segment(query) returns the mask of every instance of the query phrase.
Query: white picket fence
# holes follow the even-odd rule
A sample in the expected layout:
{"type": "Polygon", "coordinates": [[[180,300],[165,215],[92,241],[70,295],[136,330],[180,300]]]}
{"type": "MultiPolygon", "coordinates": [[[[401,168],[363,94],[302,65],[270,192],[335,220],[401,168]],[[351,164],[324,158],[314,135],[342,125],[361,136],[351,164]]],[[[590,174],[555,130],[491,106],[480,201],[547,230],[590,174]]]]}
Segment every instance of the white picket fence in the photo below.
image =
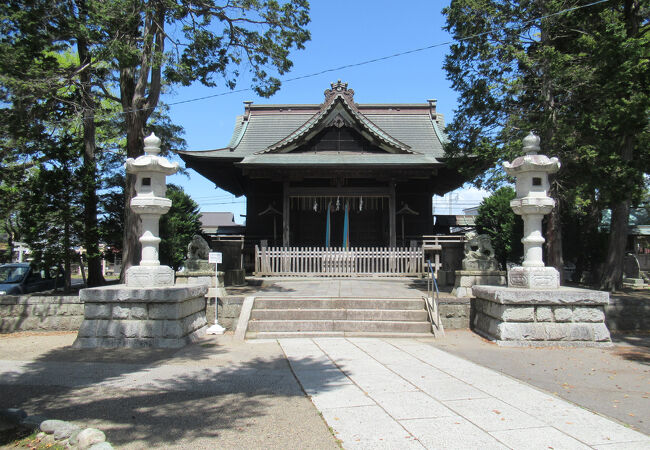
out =
{"type": "Polygon", "coordinates": [[[424,270],[423,259],[423,251],[421,247],[405,248],[352,248],[348,249],[338,248],[303,247],[261,247],[255,246],[255,275],[260,276],[338,277],[375,276],[421,276],[424,270]]]}

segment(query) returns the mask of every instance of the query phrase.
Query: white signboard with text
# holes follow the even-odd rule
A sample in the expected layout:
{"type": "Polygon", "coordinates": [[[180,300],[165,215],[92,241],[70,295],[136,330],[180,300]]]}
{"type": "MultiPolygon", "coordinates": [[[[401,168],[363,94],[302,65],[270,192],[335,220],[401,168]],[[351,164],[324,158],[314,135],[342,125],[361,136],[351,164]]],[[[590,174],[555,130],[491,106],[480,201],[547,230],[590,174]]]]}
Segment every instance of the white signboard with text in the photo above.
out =
{"type": "Polygon", "coordinates": [[[222,263],[222,253],[220,252],[209,252],[209,260],[208,258],[209,263],[213,263],[220,264],[222,263]]]}

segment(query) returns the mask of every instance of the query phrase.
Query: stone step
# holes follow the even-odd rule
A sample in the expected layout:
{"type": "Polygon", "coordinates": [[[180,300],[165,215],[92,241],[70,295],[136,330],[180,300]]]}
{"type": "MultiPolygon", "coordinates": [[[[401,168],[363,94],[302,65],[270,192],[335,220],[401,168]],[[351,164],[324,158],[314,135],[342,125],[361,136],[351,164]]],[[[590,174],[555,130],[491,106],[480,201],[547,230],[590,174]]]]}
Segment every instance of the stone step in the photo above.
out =
{"type": "Polygon", "coordinates": [[[272,332],[319,332],[323,331],[330,332],[378,332],[401,333],[405,332],[410,333],[425,333],[431,330],[430,322],[394,321],[355,320],[252,320],[248,324],[248,331],[261,332],[267,331],[272,332]]]}
{"type": "Polygon", "coordinates": [[[254,310],[261,309],[363,309],[384,310],[388,309],[393,310],[421,310],[425,308],[424,301],[422,298],[403,298],[399,299],[387,298],[376,299],[362,298],[292,298],[270,297],[256,297],[254,306],[254,310]]]}
{"type": "Polygon", "coordinates": [[[254,309],[251,313],[251,320],[334,320],[379,321],[407,321],[422,322],[428,320],[428,315],[426,311],[422,309],[418,310],[366,309],[254,309]]]}
{"type": "Polygon", "coordinates": [[[432,332],[416,332],[412,333],[408,332],[393,333],[389,332],[367,332],[349,331],[345,332],[341,331],[301,332],[278,332],[268,331],[266,332],[247,332],[246,339],[272,339],[295,338],[309,338],[332,337],[365,337],[388,338],[433,338],[432,332]]]}

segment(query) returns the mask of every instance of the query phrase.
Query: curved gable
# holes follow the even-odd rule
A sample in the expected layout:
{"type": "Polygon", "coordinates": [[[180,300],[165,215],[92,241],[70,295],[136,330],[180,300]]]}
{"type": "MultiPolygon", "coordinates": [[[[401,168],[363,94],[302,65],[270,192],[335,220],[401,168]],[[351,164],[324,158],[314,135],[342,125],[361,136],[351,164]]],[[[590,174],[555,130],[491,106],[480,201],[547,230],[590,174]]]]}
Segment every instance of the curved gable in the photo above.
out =
{"type": "Polygon", "coordinates": [[[287,137],[259,152],[257,154],[272,153],[288,153],[303,147],[308,146],[309,142],[329,128],[348,128],[353,130],[371,145],[388,153],[403,154],[414,154],[410,146],[398,140],[391,136],[371,121],[358,110],[353,100],[354,91],[347,88],[347,82],[342,84],[340,80],[336,83],[331,83],[332,88],[325,91],[326,99],[319,112],[313,116],[287,137]]]}

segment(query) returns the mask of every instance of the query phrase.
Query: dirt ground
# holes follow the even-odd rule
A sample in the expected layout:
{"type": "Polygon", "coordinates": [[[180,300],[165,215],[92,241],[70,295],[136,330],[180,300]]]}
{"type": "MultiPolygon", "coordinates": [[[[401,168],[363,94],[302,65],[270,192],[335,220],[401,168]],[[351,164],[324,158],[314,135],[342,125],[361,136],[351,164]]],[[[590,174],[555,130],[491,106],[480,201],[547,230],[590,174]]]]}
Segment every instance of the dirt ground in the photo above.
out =
{"type": "Polygon", "coordinates": [[[282,449],[289,448],[338,449],[338,444],[320,415],[298,384],[278,343],[238,344],[232,342],[232,336],[206,337],[198,343],[179,350],[151,349],[80,350],[69,348],[77,333],[63,333],[17,333],[0,336],[0,367],[4,374],[0,379],[0,408],[21,408],[29,414],[51,419],[69,420],[80,426],[90,426],[102,429],[114,447],[128,449],[159,448],[170,449],[259,448],[282,449]]]}

